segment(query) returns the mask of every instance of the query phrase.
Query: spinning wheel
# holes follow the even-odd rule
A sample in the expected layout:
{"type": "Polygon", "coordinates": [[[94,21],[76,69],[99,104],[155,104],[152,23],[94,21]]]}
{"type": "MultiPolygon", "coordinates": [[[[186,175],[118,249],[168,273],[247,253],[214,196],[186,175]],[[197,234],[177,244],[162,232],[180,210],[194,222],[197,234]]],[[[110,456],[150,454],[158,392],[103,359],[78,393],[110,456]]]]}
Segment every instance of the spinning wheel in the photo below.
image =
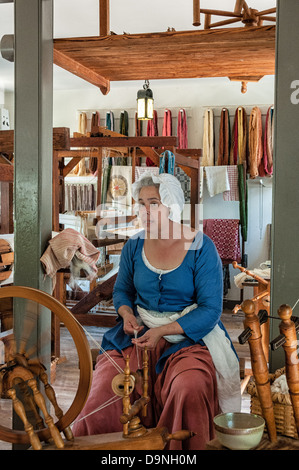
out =
{"type": "Polygon", "coordinates": [[[261,11],[249,7],[245,0],[236,0],[235,4],[234,11],[229,11],[206,9],[200,9],[200,0],[193,0],[193,25],[198,27],[201,23],[200,20],[200,13],[204,13],[205,17],[204,29],[210,29],[216,27],[229,25],[233,23],[242,22],[245,27],[253,27],[262,26],[264,20],[275,22],[277,17],[267,15],[277,12],[276,11],[276,7],[261,11]],[[213,23],[211,23],[211,17],[212,15],[228,17],[229,19],[213,23]]]}
{"type": "Polygon", "coordinates": [[[58,317],[68,330],[74,341],[77,350],[80,370],[78,388],[73,401],[67,412],[63,414],[56,401],[54,390],[48,382],[45,368],[38,357],[31,357],[35,351],[29,350],[27,343],[30,333],[36,324],[37,316],[30,314],[24,316],[22,336],[19,340],[18,350],[16,345],[18,340],[13,333],[2,339],[5,345],[5,364],[0,365],[0,381],[2,397],[13,399],[14,409],[24,422],[25,431],[13,430],[0,424],[0,440],[17,444],[28,444],[38,448],[41,441],[48,441],[52,438],[59,447],[63,446],[59,432],[63,431],[67,439],[73,439],[69,426],[79,414],[87,398],[91,384],[92,370],[92,362],[89,344],[81,326],[66,307],[49,294],[29,287],[12,286],[0,288],[0,299],[9,298],[19,298],[34,302],[38,305],[45,307],[58,317]],[[15,388],[19,385],[25,391],[24,396],[31,405],[31,410],[34,411],[34,403],[42,410],[45,419],[46,427],[41,419],[37,422],[39,429],[34,431],[27,419],[24,406],[17,396],[15,388]],[[52,403],[58,420],[55,424],[52,418],[47,412],[43,398],[37,387],[36,379],[40,379],[44,385],[46,394],[52,403]],[[33,401],[30,390],[33,392],[33,401]]]}

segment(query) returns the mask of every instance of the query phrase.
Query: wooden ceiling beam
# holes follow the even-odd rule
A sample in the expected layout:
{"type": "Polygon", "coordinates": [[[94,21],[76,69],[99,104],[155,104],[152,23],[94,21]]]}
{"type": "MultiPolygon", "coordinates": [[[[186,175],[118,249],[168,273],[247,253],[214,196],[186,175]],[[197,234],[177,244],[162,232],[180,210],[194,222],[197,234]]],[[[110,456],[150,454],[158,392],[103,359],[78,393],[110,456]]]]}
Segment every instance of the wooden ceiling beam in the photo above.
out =
{"type": "Polygon", "coordinates": [[[110,90],[110,81],[105,78],[100,74],[88,67],[81,63],[77,60],[70,56],[54,48],[53,55],[53,60],[54,64],[62,68],[84,80],[99,88],[104,95],[108,94],[110,90]]]}
{"type": "Polygon", "coordinates": [[[130,34],[61,39],[54,39],[54,56],[59,66],[57,57],[63,55],[62,65],[73,73],[77,72],[75,65],[81,68],[81,76],[91,83],[90,74],[107,84],[108,81],[142,80],[217,77],[254,76],[275,75],[275,24],[274,26],[229,28],[212,30],[178,31],[169,31],[161,33],[130,34]]]}

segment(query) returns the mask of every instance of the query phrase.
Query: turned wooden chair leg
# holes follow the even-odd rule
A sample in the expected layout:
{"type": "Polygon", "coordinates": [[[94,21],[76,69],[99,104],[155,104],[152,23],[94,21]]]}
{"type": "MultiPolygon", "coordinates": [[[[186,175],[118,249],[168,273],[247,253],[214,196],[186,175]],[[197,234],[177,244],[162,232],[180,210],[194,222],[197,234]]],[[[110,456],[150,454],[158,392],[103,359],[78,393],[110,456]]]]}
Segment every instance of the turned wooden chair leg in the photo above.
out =
{"type": "Polygon", "coordinates": [[[35,433],[33,427],[28,420],[25,411],[24,407],[20,400],[16,397],[16,392],[14,388],[10,388],[7,392],[7,395],[11,398],[13,403],[13,407],[16,413],[20,418],[24,424],[24,428],[27,433],[28,434],[31,445],[34,450],[41,450],[42,446],[40,441],[38,437],[35,433]]]}
{"type": "Polygon", "coordinates": [[[39,390],[38,391],[37,383],[35,379],[29,379],[28,384],[32,390],[35,402],[42,412],[45,418],[46,423],[49,428],[51,435],[56,445],[59,449],[64,447],[64,443],[62,438],[58,430],[53,421],[53,418],[49,414],[47,410],[45,401],[43,396],[39,390]]]}

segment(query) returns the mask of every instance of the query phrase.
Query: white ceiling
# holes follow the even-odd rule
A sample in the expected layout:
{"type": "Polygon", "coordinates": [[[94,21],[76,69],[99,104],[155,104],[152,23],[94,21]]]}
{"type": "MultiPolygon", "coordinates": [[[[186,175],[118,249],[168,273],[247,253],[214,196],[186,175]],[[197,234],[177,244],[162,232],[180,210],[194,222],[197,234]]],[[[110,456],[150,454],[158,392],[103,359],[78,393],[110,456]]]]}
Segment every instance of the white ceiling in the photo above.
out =
{"type": "MultiPolygon", "coordinates": [[[[193,8],[191,0],[110,0],[110,30],[118,34],[128,33],[157,32],[166,31],[169,26],[179,31],[202,29],[203,25],[195,28],[192,24],[193,8]]],[[[99,0],[53,0],[54,8],[54,38],[95,36],[99,34],[99,0]]],[[[89,88],[93,86],[54,65],[54,89],[66,89],[89,88]]],[[[14,3],[1,3],[6,0],[0,0],[0,39],[6,34],[14,34],[14,3]]],[[[13,64],[3,59],[0,53],[0,90],[13,90],[14,84],[14,69],[13,64]]],[[[220,10],[233,11],[236,0],[201,0],[201,8],[220,10]]],[[[276,0],[247,0],[247,5],[260,11],[276,6],[276,0]]],[[[231,26],[233,27],[240,26],[240,22],[231,26]]],[[[215,21],[226,19],[219,17],[215,21]]]]}

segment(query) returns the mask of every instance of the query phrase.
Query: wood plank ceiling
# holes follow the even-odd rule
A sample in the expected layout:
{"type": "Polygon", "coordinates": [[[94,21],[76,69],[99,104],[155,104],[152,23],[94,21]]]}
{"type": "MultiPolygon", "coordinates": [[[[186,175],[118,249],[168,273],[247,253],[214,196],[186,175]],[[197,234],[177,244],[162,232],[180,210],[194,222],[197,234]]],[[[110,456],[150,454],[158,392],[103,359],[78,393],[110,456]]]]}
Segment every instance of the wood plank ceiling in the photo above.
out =
{"type": "Polygon", "coordinates": [[[273,75],[275,71],[275,26],[259,26],[196,30],[188,31],[170,31],[158,33],[130,34],[117,35],[109,32],[109,27],[102,29],[106,33],[95,37],[79,37],[54,40],[54,63],[94,85],[99,87],[104,95],[110,91],[110,81],[199,78],[206,77],[227,77],[244,81],[258,80],[265,75],[273,75]]]}

